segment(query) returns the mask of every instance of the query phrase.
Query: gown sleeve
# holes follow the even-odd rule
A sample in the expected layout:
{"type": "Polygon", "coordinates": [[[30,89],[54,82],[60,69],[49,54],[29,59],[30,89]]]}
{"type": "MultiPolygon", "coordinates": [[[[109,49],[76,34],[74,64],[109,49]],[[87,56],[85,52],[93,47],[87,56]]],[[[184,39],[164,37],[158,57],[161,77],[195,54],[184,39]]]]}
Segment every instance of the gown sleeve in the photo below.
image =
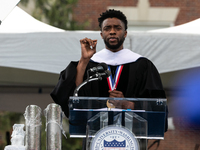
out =
{"type": "Polygon", "coordinates": [[[74,91],[76,87],[75,81],[76,79],[76,67],[78,63],[79,62],[71,62],[67,67],[67,68],[60,73],[59,80],[57,84],[53,90],[50,94],[55,103],[59,104],[61,107],[63,111],[67,117],[69,116],[68,101],[69,97],[72,96],[74,91]]]}

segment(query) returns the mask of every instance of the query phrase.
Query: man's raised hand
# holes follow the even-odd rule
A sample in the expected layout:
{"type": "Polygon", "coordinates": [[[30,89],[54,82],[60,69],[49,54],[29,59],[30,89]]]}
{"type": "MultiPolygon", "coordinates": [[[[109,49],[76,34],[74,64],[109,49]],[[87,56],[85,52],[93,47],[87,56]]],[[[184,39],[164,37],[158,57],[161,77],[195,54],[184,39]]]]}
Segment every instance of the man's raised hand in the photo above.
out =
{"type": "Polygon", "coordinates": [[[80,40],[81,48],[81,55],[82,59],[90,59],[94,54],[95,52],[96,54],[96,48],[97,40],[93,40],[86,38],[80,40]]]}

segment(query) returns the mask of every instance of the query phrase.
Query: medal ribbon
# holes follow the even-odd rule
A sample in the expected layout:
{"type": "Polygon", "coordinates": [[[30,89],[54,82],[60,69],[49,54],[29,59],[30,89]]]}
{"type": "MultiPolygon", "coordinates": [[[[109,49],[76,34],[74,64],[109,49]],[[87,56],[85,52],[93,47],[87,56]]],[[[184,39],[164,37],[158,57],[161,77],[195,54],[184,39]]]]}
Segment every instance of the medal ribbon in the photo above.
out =
{"type": "MultiPolygon", "coordinates": [[[[117,87],[120,77],[123,67],[123,65],[119,65],[121,66],[117,66],[114,77],[113,79],[112,74],[107,78],[108,85],[110,90],[115,90],[117,87]]],[[[111,69],[108,65],[108,68],[111,72],[111,69]]]]}

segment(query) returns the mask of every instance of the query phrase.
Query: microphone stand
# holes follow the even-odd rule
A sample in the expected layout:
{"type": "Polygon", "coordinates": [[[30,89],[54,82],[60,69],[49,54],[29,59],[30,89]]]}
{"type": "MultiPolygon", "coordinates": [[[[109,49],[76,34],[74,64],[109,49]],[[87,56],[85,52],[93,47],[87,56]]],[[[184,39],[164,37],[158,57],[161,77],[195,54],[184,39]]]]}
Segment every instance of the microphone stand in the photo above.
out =
{"type": "MultiPolygon", "coordinates": [[[[103,80],[101,79],[109,76],[110,76],[111,72],[108,70],[106,70],[106,71],[102,73],[98,73],[98,72],[95,74],[89,77],[78,86],[76,88],[74,91],[74,97],[78,97],[78,92],[80,89],[82,87],[89,82],[97,80],[103,80]]],[[[79,103],[79,99],[78,98],[74,98],[73,101],[73,103],[79,103]]]]}
{"type": "Polygon", "coordinates": [[[80,88],[89,82],[97,80],[102,80],[101,74],[99,73],[94,74],[96,75],[91,76],[84,81],[83,80],[83,84],[82,82],[79,86],[78,85],[74,91],[74,96],[78,97],[78,92],[80,88]]]}

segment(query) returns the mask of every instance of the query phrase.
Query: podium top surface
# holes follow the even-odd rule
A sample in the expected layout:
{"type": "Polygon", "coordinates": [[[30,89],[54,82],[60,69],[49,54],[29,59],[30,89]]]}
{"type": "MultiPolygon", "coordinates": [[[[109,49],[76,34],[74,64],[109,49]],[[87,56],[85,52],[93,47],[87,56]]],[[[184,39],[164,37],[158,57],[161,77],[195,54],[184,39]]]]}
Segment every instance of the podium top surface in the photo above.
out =
{"type": "Polygon", "coordinates": [[[75,96],[72,96],[68,99],[73,100],[77,100],[75,99],[82,100],[121,100],[136,101],[160,101],[165,102],[168,100],[164,98],[130,98],[124,97],[126,98],[119,98],[105,97],[89,97],[77,96],[79,97],[75,96]]]}
{"type": "Polygon", "coordinates": [[[69,100],[69,109],[71,110],[80,109],[85,110],[89,109],[95,111],[96,109],[109,108],[112,110],[116,111],[116,107],[119,111],[119,109],[126,110],[130,110],[134,111],[138,110],[149,111],[158,111],[165,112],[166,110],[167,101],[166,99],[156,98],[120,98],[102,97],[81,97],[72,96],[69,100]],[[134,107],[128,107],[132,105],[134,107]]]}

